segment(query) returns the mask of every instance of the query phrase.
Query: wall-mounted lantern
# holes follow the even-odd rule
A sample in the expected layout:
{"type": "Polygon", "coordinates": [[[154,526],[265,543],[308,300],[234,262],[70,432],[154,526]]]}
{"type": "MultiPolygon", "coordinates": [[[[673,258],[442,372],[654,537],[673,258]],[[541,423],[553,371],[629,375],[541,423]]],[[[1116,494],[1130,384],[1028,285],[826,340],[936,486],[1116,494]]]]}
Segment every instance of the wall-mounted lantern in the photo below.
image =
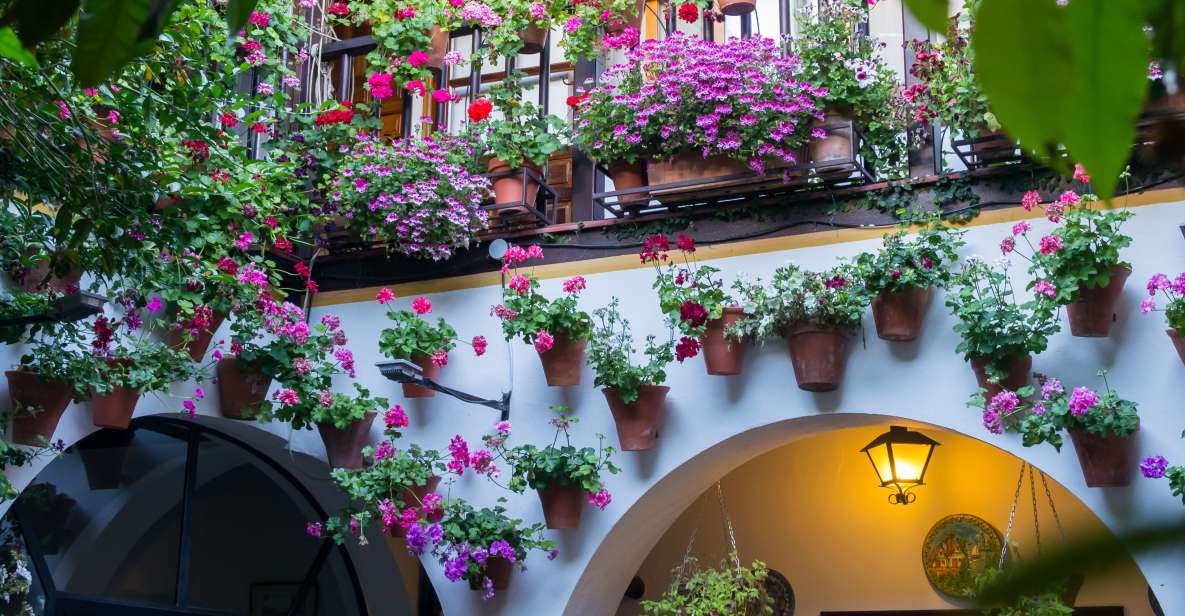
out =
{"type": "Polygon", "coordinates": [[[934,449],[939,443],[919,432],[911,431],[904,427],[891,426],[889,431],[879,436],[861,450],[867,455],[874,468],[882,487],[896,490],[888,496],[891,503],[905,505],[916,501],[916,495],[909,490],[924,484],[925,475],[934,449]]]}

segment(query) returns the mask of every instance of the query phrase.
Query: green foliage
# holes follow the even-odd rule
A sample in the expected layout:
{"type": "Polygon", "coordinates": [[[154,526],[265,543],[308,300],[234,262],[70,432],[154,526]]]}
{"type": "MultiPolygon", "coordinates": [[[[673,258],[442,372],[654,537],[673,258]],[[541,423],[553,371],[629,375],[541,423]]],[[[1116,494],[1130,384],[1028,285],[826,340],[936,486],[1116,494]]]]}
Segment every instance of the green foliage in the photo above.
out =
{"type": "Polygon", "coordinates": [[[659,601],[641,601],[643,612],[649,616],[714,616],[725,614],[752,616],[773,614],[772,598],[766,593],[764,583],[769,572],[767,567],[762,561],[754,561],[749,568],[741,565],[737,554],[734,550],[717,568],[698,568],[694,558],[689,558],[672,571],[672,584],[659,601]]]}
{"type": "Polygon", "coordinates": [[[577,448],[571,444],[569,428],[578,422],[577,418],[571,416],[571,408],[565,405],[552,405],[552,409],[558,416],[549,421],[556,427],[556,435],[551,444],[544,447],[527,444],[507,448],[504,443],[509,435],[509,428],[483,438],[488,447],[509,464],[511,471],[508,488],[520,494],[528,488],[540,490],[553,486],[577,486],[587,493],[598,493],[605,489],[601,473],[616,474],[621,470],[609,460],[617,450],[611,446],[604,446],[604,435],[598,434],[598,446],[577,448]],[[561,445],[557,444],[561,433],[565,442],[561,445]]]}
{"type": "Polygon", "coordinates": [[[947,24],[947,12],[949,5],[948,0],[905,0],[905,4],[913,15],[924,25],[932,31],[943,31],[947,24]]]}
{"type": "MultiPolygon", "coordinates": [[[[724,281],[716,276],[721,270],[712,266],[698,265],[693,255],[695,251],[694,241],[680,232],[677,242],[681,263],[670,257],[668,252],[648,253],[643,249],[643,260],[653,264],[656,274],[652,287],[658,294],[660,309],[669,323],[673,323],[684,336],[699,338],[706,332],[708,321],[721,318],[725,308],[735,305],[735,301],[725,288],[724,281]],[[706,313],[706,319],[697,325],[696,320],[683,314],[683,308],[689,304],[701,307],[706,313]]],[[[666,244],[667,240],[664,236],[661,243],[666,244]]],[[[648,242],[653,242],[655,235],[648,242]]]]}
{"type": "Polygon", "coordinates": [[[532,345],[540,331],[553,335],[564,335],[571,341],[587,339],[592,329],[592,322],[589,314],[578,309],[578,294],[585,289],[584,277],[577,276],[564,281],[564,294],[553,300],[547,298],[540,290],[541,284],[530,272],[522,273],[517,261],[506,260],[511,274],[510,283],[503,291],[503,306],[494,310],[501,318],[502,329],[507,340],[518,338],[532,345]]]}
{"type": "Polygon", "coordinates": [[[1080,205],[1068,207],[1062,215],[1061,223],[1054,233],[1062,240],[1064,247],[1054,251],[1033,250],[1029,272],[1036,278],[1027,285],[1031,290],[1039,280],[1045,280],[1054,286],[1056,295],[1053,299],[1059,304],[1066,305],[1078,300],[1080,287],[1089,289],[1102,288],[1110,284],[1113,268],[1131,268],[1130,264],[1121,260],[1120,251],[1131,244],[1132,238],[1120,232],[1120,226],[1133,215],[1130,210],[1104,210],[1091,207],[1098,199],[1093,195],[1083,195],[1080,205]]]}
{"type": "MultiPolygon", "coordinates": [[[[1074,609],[1066,605],[1061,597],[1064,583],[1053,586],[1038,594],[1026,595],[1018,597],[1011,604],[983,610],[984,616],[1070,616],[1074,613],[1074,609]]],[[[997,583],[1001,576],[1001,570],[993,567],[988,569],[982,574],[976,578],[976,588],[981,590],[997,583]]]]}
{"type": "Polygon", "coordinates": [[[350,520],[356,520],[360,528],[373,520],[379,520],[387,531],[392,530],[384,519],[383,509],[394,505],[393,511],[401,513],[408,507],[421,507],[423,502],[409,502],[411,494],[406,488],[427,486],[431,478],[444,472],[443,456],[437,450],[425,450],[413,443],[404,448],[397,449],[393,444],[397,433],[387,429],[388,439],[377,448],[369,446],[363,449],[364,458],[372,462],[359,469],[334,469],[331,474],[335,483],[350,498],[350,505],[328,524],[331,537],[340,545],[349,536],[350,520]]]}
{"type": "Polygon", "coordinates": [[[525,74],[516,70],[509,78],[490,89],[488,96],[501,117],[469,125],[477,134],[476,138],[484,145],[486,155],[502,161],[514,168],[527,164],[538,166],[545,165],[551,154],[563,148],[562,138],[566,135],[567,127],[561,119],[552,115],[541,115],[535,105],[523,98],[522,80],[525,74]]]}
{"type": "Polygon", "coordinates": [[[812,322],[820,325],[856,329],[872,299],[857,267],[852,264],[842,264],[828,270],[817,272],[804,270],[792,263],[776,268],[769,287],[764,286],[760,278],[753,282],[738,280],[734,284],[745,310],[745,317],[727,328],[726,335],[735,340],[751,339],[760,340],[781,337],[787,328],[802,322],[812,322]]]}
{"type": "Polygon", "coordinates": [[[861,279],[872,296],[882,291],[897,292],[913,288],[945,287],[951,278],[951,270],[958,258],[957,251],[964,243],[962,239],[963,232],[945,226],[936,218],[927,222],[924,228],[911,239],[907,239],[909,232],[908,227],[903,225],[896,233],[884,235],[882,248],[875,253],[861,253],[855,261],[861,279]]]}
{"type": "MultiPolygon", "coordinates": [[[[523,562],[531,550],[551,550],[555,542],[541,538],[544,526],[541,522],[523,528],[521,520],[509,518],[503,504],[477,509],[462,499],[449,499],[444,505],[441,525],[443,530],[441,543],[445,545],[466,545],[488,549],[497,541],[505,541],[515,555],[515,562],[523,562]]],[[[482,580],[483,574],[481,568],[473,559],[469,559],[467,568],[461,579],[468,580],[482,580]]]]}
{"type": "Polygon", "coordinates": [[[435,327],[425,319],[411,310],[388,310],[387,317],[395,324],[381,331],[379,341],[379,350],[385,356],[392,359],[406,359],[411,360],[418,357],[430,356],[441,350],[447,352],[456,347],[457,332],[443,318],[439,318],[435,327]]]}
{"type": "MultiPolygon", "coordinates": [[[[1106,438],[1124,438],[1135,432],[1139,426],[1137,403],[1122,399],[1108,385],[1096,404],[1085,409],[1078,407],[1075,415],[1074,397],[1090,390],[1081,387],[1076,393],[1068,392],[1057,379],[1046,379],[1042,384],[1040,398],[1028,400],[1036,392],[1030,385],[1015,393],[1021,402],[1011,409],[1004,408],[998,410],[1007,411],[1000,419],[1002,428],[1022,434],[1024,446],[1029,447],[1047,442],[1059,451],[1063,443],[1062,433],[1067,430],[1081,430],[1106,438]]],[[[1101,371],[1097,374],[1106,382],[1106,371],[1101,371]]],[[[1001,406],[1001,401],[994,401],[993,406],[1001,406]]]]}
{"type": "Polygon", "coordinates": [[[628,404],[638,399],[640,387],[651,385],[660,385],[666,381],[666,367],[675,357],[672,349],[673,337],[664,344],[659,344],[655,335],[647,335],[644,350],[645,364],[634,365],[635,341],[630,331],[629,322],[620,315],[618,298],[614,297],[610,304],[594,311],[595,321],[589,344],[587,361],[593,368],[595,375],[594,385],[598,387],[616,388],[622,401],[628,404]]]}
{"type": "Polygon", "coordinates": [[[937,120],[961,137],[972,138],[998,131],[1000,126],[986,95],[981,89],[980,76],[972,69],[976,54],[984,53],[979,46],[970,44],[969,38],[974,36],[971,17],[973,2],[967,1],[958,15],[947,22],[947,26],[936,31],[945,31],[945,38],[937,42],[915,40],[908,43],[915,54],[915,63],[908,70],[919,81],[905,90],[904,95],[910,105],[914,119],[924,124],[937,120]]]}
{"type": "Polygon", "coordinates": [[[108,76],[133,59],[145,41],[141,36],[141,29],[148,19],[153,5],[152,0],[86,0],[79,18],[75,53],[72,58],[71,68],[79,82],[87,86],[98,85],[108,76]]]}
{"type": "Polygon", "coordinates": [[[9,27],[0,28],[0,56],[6,57],[25,65],[32,67],[37,66],[37,61],[34,55],[23,48],[19,39],[14,31],[9,27]]]}

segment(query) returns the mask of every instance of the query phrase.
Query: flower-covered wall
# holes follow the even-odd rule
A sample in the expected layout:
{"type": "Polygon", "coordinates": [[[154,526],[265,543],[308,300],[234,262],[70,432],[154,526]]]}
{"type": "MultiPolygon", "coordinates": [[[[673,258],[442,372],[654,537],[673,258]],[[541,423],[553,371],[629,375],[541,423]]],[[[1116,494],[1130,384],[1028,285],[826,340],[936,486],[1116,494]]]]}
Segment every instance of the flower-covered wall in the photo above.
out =
{"type": "MultiPolygon", "coordinates": [[[[1114,530],[1179,517],[1185,511],[1163,482],[1133,477],[1130,488],[1087,488],[1072,446],[1023,448],[1019,436],[988,434],[978,413],[964,405],[977,386],[971,370],[955,350],[959,340],[939,292],[930,305],[919,341],[891,344],[874,336],[871,315],[865,315],[863,333],[851,344],[843,386],[836,392],[816,395],[796,388],[783,341],[749,349],[741,376],[707,376],[700,357],[669,366],[667,415],[654,450],[616,454],[621,473],[606,477],[613,501],[602,511],[586,505],[579,529],[547,531],[559,549],[554,561],[533,554],[524,573],[516,573],[508,589],[486,602],[463,583],[449,583],[434,560],[422,560],[448,614],[612,614],[631,577],[676,517],[715,480],[754,457],[807,435],[847,426],[884,426],[896,418],[942,427],[986,441],[1038,466],[1114,530]]],[[[1124,230],[1135,239],[1122,255],[1134,268],[1109,338],[1072,338],[1065,325],[1034,362],[1034,369],[1076,386],[1102,387],[1095,374],[1104,367],[1120,395],[1139,404],[1138,454],[1162,454],[1173,462],[1185,461],[1185,446],[1179,437],[1185,425],[1178,398],[1183,366],[1166,334],[1163,314],[1139,314],[1146,279],[1159,271],[1174,276],[1185,267],[1185,241],[1177,227],[1185,220],[1185,203],[1178,192],[1166,192],[1137,204],[1124,230]]],[[[436,281],[393,288],[401,308],[422,294],[432,301],[433,313],[448,319],[463,339],[482,334],[490,343],[482,358],[465,345],[453,351],[439,378],[443,384],[492,399],[512,390],[510,422],[514,442],[549,443],[553,435],[549,405],[568,404],[581,421],[572,431],[574,445],[595,445],[598,432],[615,446],[618,438],[603,394],[592,386],[593,375],[586,367],[580,387],[547,388],[534,348],[520,342],[507,345],[489,308],[501,300],[496,276],[436,281]]],[[[385,308],[374,301],[377,289],[320,294],[311,318],[339,314],[358,365],[358,380],[375,394],[388,396],[407,410],[410,422],[397,446],[413,442],[443,450],[456,434],[476,445],[498,419],[496,411],[442,397],[402,401],[399,386],[384,379],[372,364],[382,360],[377,344],[378,332],[388,325],[385,308]]],[[[790,261],[808,269],[821,269],[879,245],[880,229],[818,233],[699,248],[696,256],[719,268],[728,283],[739,274],[768,277],[775,268],[790,261]]],[[[539,267],[545,291],[556,296],[564,279],[580,273],[588,280],[579,305],[589,311],[617,296],[636,336],[667,334],[652,286],[654,271],[628,256],[539,267]]],[[[1028,217],[1037,233],[1051,224],[1017,207],[982,214],[968,230],[962,254],[995,259],[1013,221],[1028,217]]],[[[1185,612],[1185,593],[1178,583],[1184,548],[1134,557],[1168,614],[1185,612]]],[[[441,488],[485,506],[507,495],[509,513],[530,522],[543,519],[535,494],[512,495],[470,472],[441,488]]],[[[68,409],[56,436],[70,444],[93,429],[85,404],[68,409]]],[[[323,446],[315,431],[289,432],[283,424],[262,428],[291,441],[292,450],[323,458],[323,446]]],[[[141,400],[138,413],[177,412],[180,401],[141,400]]],[[[1010,270],[1018,289],[1028,283],[1027,264],[1015,261],[1010,270]]],[[[20,489],[39,471],[37,466],[9,471],[20,489]]],[[[0,348],[0,363],[15,364],[21,348],[0,348]]],[[[219,414],[211,395],[197,406],[201,415],[219,414]]],[[[353,551],[386,550],[381,541],[353,551]]],[[[305,540],[304,529],[293,529],[293,541],[305,540]]],[[[381,428],[377,421],[371,436],[377,443],[381,428]]],[[[997,471],[1012,476],[1012,466],[997,471]]]]}

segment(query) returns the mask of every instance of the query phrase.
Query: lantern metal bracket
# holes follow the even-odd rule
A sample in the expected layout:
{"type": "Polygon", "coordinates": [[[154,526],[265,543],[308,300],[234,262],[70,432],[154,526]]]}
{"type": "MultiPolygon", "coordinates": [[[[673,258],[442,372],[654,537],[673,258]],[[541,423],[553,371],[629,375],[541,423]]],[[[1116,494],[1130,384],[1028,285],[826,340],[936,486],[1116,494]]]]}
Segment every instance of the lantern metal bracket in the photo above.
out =
{"type": "Polygon", "coordinates": [[[375,363],[383,376],[392,381],[403,384],[415,384],[453,397],[463,402],[484,406],[500,411],[502,421],[508,420],[511,392],[503,392],[500,399],[486,399],[444,386],[423,375],[422,370],[417,364],[405,359],[375,363]]]}

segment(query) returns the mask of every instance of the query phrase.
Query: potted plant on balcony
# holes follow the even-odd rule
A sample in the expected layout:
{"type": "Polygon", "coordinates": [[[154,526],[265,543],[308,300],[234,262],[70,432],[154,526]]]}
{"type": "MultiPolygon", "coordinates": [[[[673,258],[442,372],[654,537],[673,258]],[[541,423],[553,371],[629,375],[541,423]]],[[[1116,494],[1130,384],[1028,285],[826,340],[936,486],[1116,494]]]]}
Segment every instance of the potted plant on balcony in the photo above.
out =
{"type": "Polygon", "coordinates": [[[1040,292],[1025,302],[1018,301],[1006,270],[1007,262],[992,266],[977,256],[968,259],[948,290],[945,303],[959,321],[953,328],[962,338],[957,350],[972,366],[985,403],[1004,389],[1016,391],[1028,384],[1032,370],[1032,355],[1044,351],[1048,344],[1048,338],[1060,329],[1056,316],[1056,306],[1050,297],[1040,292]]]}
{"type": "MultiPolygon", "coordinates": [[[[1135,441],[1134,435],[1140,426],[1136,403],[1120,398],[1107,382],[1105,369],[1097,373],[1103,379],[1105,390],[1102,395],[1086,387],[1078,387],[1069,392],[1058,379],[1046,378],[1041,382],[1040,399],[1029,400],[1036,391],[1029,385],[1015,392],[1005,390],[997,393],[983,410],[983,424],[994,433],[1013,431],[1022,434],[1024,446],[1028,447],[1047,442],[1059,451],[1063,442],[1062,431],[1068,432],[1073,440],[1087,485],[1091,487],[1127,486],[1131,480],[1135,441]]],[[[978,398],[973,397],[970,406],[980,406],[978,398]]]]}
{"type": "Polygon", "coordinates": [[[406,0],[385,0],[374,2],[352,0],[348,2],[337,2],[332,4],[326,15],[331,23],[363,28],[374,38],[375,48],[367,54],[367,62],[373,71],[391,74],[393,83],[403,85],[416,81],[431,83],[430,68],[441,68],[449,45],[449,29],[458,25],[444,12],[445,2],[410,2],[406,0]]]}
{"type": "Polygon", "coordinates": [[[725,337],[725,329],[744,317],[744,312],[725,289],[723,281],[715,277],[720,271],[716,268],[696,263],[693,255],[696,249],[694,239],[680,232],[675,242],[681,256],[681,263],[669,256],[670,241],[664,234],[656,234],[645,238],[640,256],[643,263],[652,263],[656,271],[656,279],[652,287],[658,292],[660,308],[669,322],[675,323],[682,336],[676,347],[676,359],[680,362],[697,355],[702,348],[707,372],[711,375],[735,375],[740,373],[744,354],[744,343],[725,337]]]}
{"type": "MultiPolygon", "coordinates": [[[[392,304],[396,299],[394,293],[385,288],[378,293],[377,302],[387,306],[387,316],[394,324],[380,332],[379,349],[384,356],[396,360],[407,360],[416,364],[424,376],[435,381],[439,376],[440,371],[448,362],[448,353],[456,347],[457,331],[441,316],[434,327],[424,316],[432,312],[432,303],[427,297],[417,297],[411,303],[412,310],[395,310],[392,304]]],[[[434,397],[435,392],[425,387],[411,383],[403,383],[403,396],[410,398],[434,397]]]]}
{"type": "Polygon", "coordinates": [[[494,307],[492,312],[501,319],[503,332],[507,340],[521,338],[525,343],[533,345],[539,356],[549,386],[571,386],[580,384],[581,370],[584,363],[584,350],[592,327],[591,316],[577,309],[578,295],[587,287],[583,276],[575,276],[563,282],[564,295],[551,301],[540,292],[540,281],[529,273],[520,273],[519,265],[526,260],[534,258],[543,259],[543,251],[538,245],[528,247],[510,246],[503,257],[504,271],[511,273],[509,284],[503,292],[503,303],[494,307]]]}
{"type": "Polygon", "coordinates": [[[714,616],[718,614],[742,614],[748,616],[773,615],[773,600],[767,593],[765,583],[769,570],[763,562],[755,561],[748,567],[742,565],[734,548],[724,561],[714,568],[701,568],[694,557],[689,556],[672,571],[672,583],[658,601],[641,601],[643,612],[649,616],[714,616]]]}
{"type": "Polygon", "coordinates": [[[566,405],[552,405],[552,410],[558,415],[549,421],[557,429],[552,444],[543,447],[527,444],[510,447],[505,446],[511,430],[509,422],[503,421],[496,424],[494,434],[483,437],[486,447],[511,468],[508,489],[521,494],[528,487],[537,491],[543,510],[546,524],[548,529],[571,529],[579,526],[584,500],[603,510],[611,501],[611,495],[605,487],[601,476],[603,472],[615,474],[621,470],[609,460],[616,449],[604,445],[604,436],[598,433],[598,447],[577,448],[571,444],[569,428],[579,420],[571,416],[571,408],[566,405]],[[561,433],[565,443],[557,445],[561,433]]]}
{"type": "Polygon", "coordinates": [[[665,367],[675,358],[672,351],[673,330],[669,342],[659,344],[655,335],[647,336],[644,351],[645,363],[634,365],[635,341],[630,331],[629,322],[620,315],[618,298],[614,297],[609,305],[594,311],[595,323],[590,339],[588,360],[596,375],[594,385],[602,388],[615,421],[622,451],[638,451],[652,448],[658,435],[665,409],[665,400],[670,388],[662,385],[666,379],[665,367]]]}
{"type": "Polygon", "coordinates": [[[634,145],[651,161],[648,166],[649,184],[654,186],[692,179],[734,175],[748,168],[760,174],[798,162],[797,151],[808,142],[810,119],[823,119],[815,102],[825,91],[800,79],[801,64],[795,55],[784,55],[776,42],[766,37],[732,38],[722,44],[678,33],[659,40],[647,40],[627,53],[627,61],[608,69],[602,77],[603,93],[594,89],[580,107],[580,114],[591,114],[582,143],[593,145],[589,155],[609,163],[618,152],[632,153],[634,145]],[[606,99],[625,104],[626,109],[598,108],[606,99]],[[601,148],[612,156],[598,157],[601,148]]]}
{"type": "Polygon", "coordinates": [[[555,558],[554,541],[542,539],[543,523],[523,526],[522,521],[508,517],[504,505],[505,499],[501,498],[496,506],[477,509],[462,499],[450,498],[428,513],[420,525],[407,529],[409,551],[414,555],[421,555],[430,539],[433,544],[431,552],[443,568],[445,577],[451,582],[466,581],[472,590],[482,590],[484,599],[493,598],[495,590],[507,589],[514,564],[525,568],[525,561],[531,551],[538,550],[547,551],[549,558],[555,558]]]}
{"type": "Polygon", "coordinates": [[[476,173],[473,143],[464,138],[438,134],[432,137],[398,139],[385,144],[360,131],[352,148],[325,182],[326,201],[321,214],[326,221],[343,216],[347,226],[363,237],[382,244],[387,250],[415,258],[448,259],[457,248],[469,246],[487,225],[487,215],[480,207],[489,190],[489,182],[476,173]]]}
{"type": "Polygon", "coordinates": [[[971,147],[988,163],[1012,156],[1012,142],[1001,130],[1001,125],[989,106],[987,98],[980,89],[973,71],[970,41],[973,27],[970,0],[965,0],[962,11],[951,18],[946,37],[937,42],[914,40],[907,43],[908,47],[914,54],[914,62],[908,71],[919,82],[904,89],[903,94],[914,121],[927,125],[936,121],[951,130],[953,136],[974,140],[971,147]]]}
{"type": "MultiPolygon", "coordinates": [[[[1098,210],[1091,206],[1099,199],[1093,194],[1080,195],[1072,191],[1065,191],[1057,200],[1044,206],[1047,216],[1051,222],[1060,223],[1058,227],[1035,243],[1030,238],[1031,225],[1024,220],[1013,225],[1012,234],[1001,242],[1001,249],[1004,254],[1015,252],[1030,262],[1029,272],[1035,277],[1028,288],[1052,298],[1055,303],[1066,306],[1072,336],[1103,337],[1108,335],[1124,285],[1131,272],[1131,265],[1121,260],[1119,252],[1131,243],[1131,238],[1120,232],[1120,226],[1133,215],[1128,210],[1098,210]]],[[[1035,191],[1030,191],[1025,198],[1026,208],[1039,199],[1035,191]]],[[[1079,167],[1075,177],[1086,178],[1079,167]]]]}
{"type": "MultiPolygon", "coordinates": [[[[651,136],[641,131],[633,137],[621,134],[626,127],[635,126],[638,120],[638,110],[631,97],[641,93],[642,72],[616,65],[603,73],[597,86],[569,98],[568,102],[574,115],[573,142],[591,158],[602,165],[613,182],[615,191],[638,189],[648,184],[646,158],[651,151],[656,151],[657,145],[651,136]]],[[[636,192],[617,196],[617,202],[635,210],[648,202],[648,192],[636,192]]]]}
{"type": "Polygon", "coordinates": [[[50,290],[62,293],[76,290],[83,272],[75,254],[72,261],[69,251],[53,249],[44,245],[53,225],[53,219],[43,214],[22,209],[16,211],[6,210],[0,212],[0,264],[21,292],[38,292],[50,290]]]}
{"type": "Polygon", "coordinates": [[[495,196],[495,206],[510,206],[493,209],[497,213],[535,206],[540,185],[528,175],[524,181],[523,167],[539,174],[551,155],[562,149],[566,126],[560,118],[549,114],[543,115],[535,105],[523,98],[522,71],[515,71],[508,79],[488,91],[488,98],[477,99],[469,108],[470,128],[476,142],[482,144],[484,154],[488,159],[487,172],[491,174],[495,196]],[[489,115],[493,108],[500,112],[500,117],[490,120],[489,115]]]}
{"type": "Polygon", "coordinates": [[[805,271],[792,263],[776,269],[768,289],[758,280],[753,283],[739,279],[733,286],[742,300],[746,315],[726,330],[727,336],[736,341],[748,338],[760,340],[782,336],[787,339],[798,388],[814,392],[834,391],[841,385],[847,354],[847,340],[859,326],[870,301],[867,289],[859,277],[859,272],[853,265],[844,264],[822,272],[805,271]]]}
{"type": "Polygon", "coordinates": [[[962,233],[944,226],[938,220],[931,220],[912,239],[904,226],[895,233],[883,235],[883,245],[876,253],[861,253],[856,260],[861,278],[872,297],[872,310],[877,333],[881,339],[893,341],[912,341],[918,337],[933,289],[945,287],[951,277],[951,268],[958,257],[956,250],[963,245],[962,233]]]}
{"type": "MultiPolygon", "coordinates": [[[[801,59],[803,71],[800,78],[827,91],[818,103],[824,108],[823,120],[812,122],[812,127],[823,128],[827,136],[811,140],[807,147],[808,161],[826,169],[828,163],[839,164],[854,162],[859,155],[868,170],[883,178],[902,177],[908,173],[905,106],[896,72],[887,65],[879,52],[883,44],[864,32],[860,26],[869,17],[866,3],[831,2],[821,4],[817,10],[803,9],[800,13],[798,34],[792,39],[791,51],[801,59]],[[854,143],[855,135],[850,124],[854,120],[862,130],[861,143],[854,143]]],[[[846,175],[849,171],[845,164],[831,173],[846,175]]]]}
{"type": "Polygon", "coordinates": [[[1157,273],[1150,278],[1147,284],[1149,298],[1142,301],[1140,305],[1141,312],[1145,314],[1153,311],[1164,310],[1167,324],[1166,333],[1172,342],[1181,361],[1185,364],[1185,273],[1179,274],[1175,279],[1169,279],[1164,273],[1157,273]],[[1168,300],[1163,310],[1157,306],[1155,298],[1158,293],[1168,300]]]}

